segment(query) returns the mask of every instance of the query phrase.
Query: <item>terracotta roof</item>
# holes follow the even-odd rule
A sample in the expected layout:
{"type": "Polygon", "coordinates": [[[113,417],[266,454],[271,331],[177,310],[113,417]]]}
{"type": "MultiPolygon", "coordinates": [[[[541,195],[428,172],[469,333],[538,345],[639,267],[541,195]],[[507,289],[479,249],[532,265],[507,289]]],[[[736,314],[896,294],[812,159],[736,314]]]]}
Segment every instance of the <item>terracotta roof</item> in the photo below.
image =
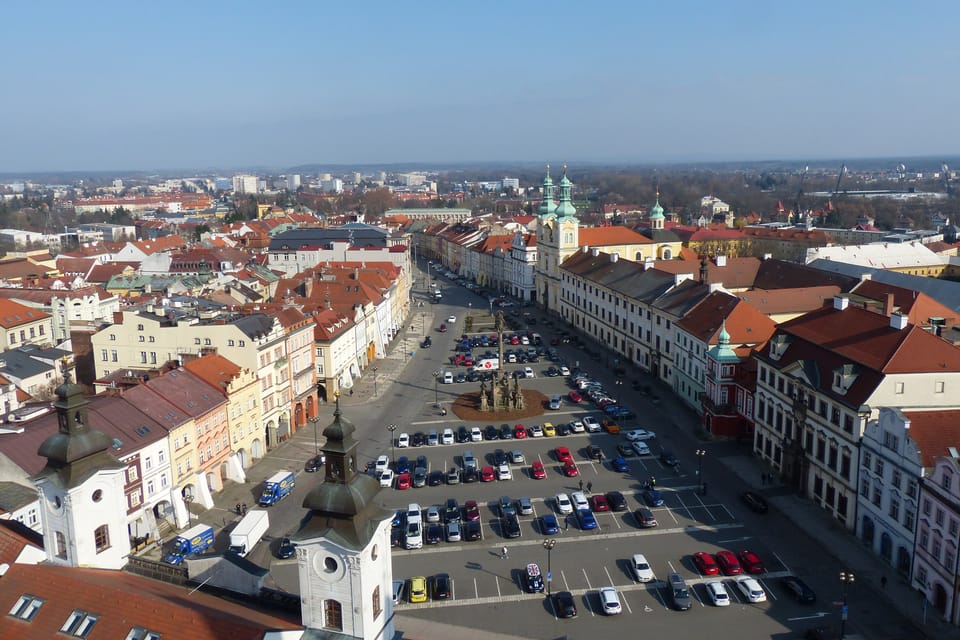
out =
{"type": "Polygon", "coordinates": [[[49,314],[6,298],[0,298],[0,327],[8,329],[50,318],[49,314]]]}
{"type": "Polygon", "coordinates": [[[598,247],[622,245],[647,245],[653,243],[650,239],[631,229],[621,226],[608,226],[604,227],[581,227],[578,231],[578,242],[581,246],[598,247]]]}
{"type": "MultiPolygon", "coordinates": [[[[743,258],[727,258],[725,266],[719,267],[714,260],[707,260],[707,283],[720,283],[727,289],[748,288],[753,287],[761,262],[758,258],[745,257],[743,258]]],[[[691,274],[699,281],[701,263],[683,260],[657,260],[654,265],[656,269],[675,274],[691,274]]]]}
{"type": "Polygon", "coordinates": [[[21,278],[32,275],[38,275],[50,272],[54,272],[57,270],[37,264],[28,258],[14,258],[0,261],[0,278],[11,280],[21,278]]]}
{"type": "Polygon", "coordinates": [[[805,313],[819,309],[841,292],[839,287],[832,285],[825,286],[784,289],[775,290],[755,289],[735,294],[742,300],[747,302],[766,315],[772,315],[790,313],[805,313]]]}
{"type": "Polygon", "coordinates": [[[29,545],[43,549],[43,536],[17,520],[0,519],[0,564],[12,565],[19,557],[24,548],[29,545]]]}
{"type": "Polygon", "coordinates": [[[241,368],[228,359],[218,354],[207,354],[197,359],[184,363],[183,368],[216,388],[224,392],[232,381],[240,373],[241,368]]]}
{"type": "Polygon", "coordinates": [[[948,327],[957,323],[956,313],[950,308],[938,302],[926,294],[918,291],[870,279],[866,279],[851,290],[852,301],[858,298],[863,298],[877,302],[874,306],[882,310],[888,294],[892,294],[894,309],[908,316],[911,323],[921,325],[926,324],[930,317],[940,317],[945,319],[948,327]]]}
{"type": "Polygon", "coordinates": [[[910,420],[909,435],[917,445],[921,454],[923,467],[931,468],[935,466],[935,457],[946,456],[951,457],[950,447],[960,449],[960,410],[936,410],[934,411],[903,411],[904,415],[910,420]]]}
{"type": "Polygon", "coordinates": [[[74,611],[80,610],[99,617],[90,634],[90,638],[126,638],[133,627],[138,626],[163,636],[180,640],[261,640],[267,631],[303,629],[296,621],[258,611],[249,605],[222,600],[188,586],[175,586],[120,571],[38,565],[14,564],[4,576],[0,586],[3,605],[8,611],[21,595],[28,594],[45,600],[33,619],[28,622],[9,615],[0,616],[0,638],[63,638],[60,629],[74,611]]]}
{"type": "Polygon", "coordinates": [[[139,269],[140,263],[133,261],[125,261],[121,262],[109,262],[95,265],[90,271],[86,278],[88,282],[100,284],[105,284],[114,276],[123,274],[128,269],[132,269],[135,271],[139,269]]]}
{"type": "Polygon", "coordinates": [[[715,344],[719,333],[724,324],[732,345],[750,345],[765,342],[773,333],[776,327],[775,323],[751,305],[726,292],[716,291],[711,293],[681,319],[676,322],[678,326],[707,344],[715,344]]]}

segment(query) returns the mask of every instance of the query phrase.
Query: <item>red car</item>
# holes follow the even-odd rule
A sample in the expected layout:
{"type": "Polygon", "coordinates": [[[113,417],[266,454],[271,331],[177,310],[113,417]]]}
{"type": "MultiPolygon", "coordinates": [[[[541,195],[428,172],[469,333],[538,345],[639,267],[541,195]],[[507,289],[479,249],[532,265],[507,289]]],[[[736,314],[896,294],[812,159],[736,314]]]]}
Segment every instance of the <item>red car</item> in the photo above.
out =
{"type": "Polygon", "coordinates": [[[576,465],[572,461],[564,463],[562,468],[565,476],[570,477],[574,477],[579,476],[579,471],[576,465]]]}
{"type": "Polygon", "coordinates": [[[562,463],[572,463],[573,459],[572,455],[567,447],[560,446],[555,448],[555,455],[558,461],[562,463]]]}
{"type": "Polygon", "coordinates": [[[402,473],[397,476],[396,483],[396,490],[405,490],[410,489],[411,483],[411,477],[409,473],[402,473]]]}
{"type": "Polygon", "coordinates": [[[525,428],[523,424],[517,424],[514,428],[514,439],[523,439],[527,437],[527,433],[525,428]]]}
{"type": "Polygon", "coordinates": [[[546,474],[545,469],[543,463],[539,461],[534,461],[531,468],[531,474],[534,479],[546,479],[546,474]]]}
{"type": "Polygon", "coordinates": [[[576,390],[569,391],[568,398],[572,403],[578,403],[582,402],[582,397],[580,393],[576,390]]]}
{"type": "Polygon", "coordinates": [[[605,495],[597,495],[591,496],[590,501],[591,507],[593,511],[598,512],[603,512],[610,511],[610,507],[605,495]]]}
{"type": "Polygon", "coordinates": [[[468,366],[466,367],[474,366],[474,362],[473,358],[468,356],[469,357],[464,357],[462,362],[463,366],[468,366]]]}
{"type": "Polygon", "coordinates": [[[717,575],[719,572],[719,568],[712,555],[704,552],[697,552],[692,555],[693,562],[699,572],[703,575],[717,575]]]}
{"type": "Polygon", "coordinates": [[[480,478],[481,482],[491,482],[495,480],[495,473],[493,467],[487,466],[488,467],[483,467],[480,473],[480,478]]]}
{"type": "Polygon", "coordinates": [[[739,551],[738,557],[741,564],[747,573],[752,574],[762,574],[766,572],[765,566],[764,565],[757,554],[748,550],[739,551]]]}
{"type": "Polygon", "coordinates": [[[480,513],[478,503],[474,500],[467,500],[464,504],[464,513],[466,522],[480,520],[480,513]]]}
{"type": "Polygon", "coordinates": [[[718,565],[725,575],[739,575],[743,573],[743,570],[739,562],[736,557],[731,551],[724,550],[717,553],[715,557],[718,565]]]}

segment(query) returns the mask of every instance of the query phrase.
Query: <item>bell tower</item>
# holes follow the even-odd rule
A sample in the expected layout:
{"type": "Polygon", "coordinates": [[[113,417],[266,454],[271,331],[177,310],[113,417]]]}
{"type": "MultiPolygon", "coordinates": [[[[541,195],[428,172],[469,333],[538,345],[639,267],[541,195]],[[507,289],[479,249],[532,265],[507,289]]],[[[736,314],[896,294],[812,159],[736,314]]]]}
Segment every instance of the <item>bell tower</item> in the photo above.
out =
{"type": "Polygon", "coordinates": [[[392,571],[390,529],[392,514],[375,501],[380,489],[378,480],[357,470],[355,426],[342,416],[338,397],[333,421],[323,432],[326,441],[322,449],[326,456],[325,480],[304,497],[303,507],[309,510],[299,531],[292,537],[296,544],[300,583],[302,623],[308,628],[346,639],[387,640],[393,637],[392,571]]]}
{"type": "Polygon", "coordinates": [[[86,399],[81,386],[71,383],[68,374],[63,384],[54,391],[59,430],[41,444],[37,454],[47,458],[47,466],[31,479],[39,491],[45,548],[49,562],[70,566],[121,569],[126,563],[131,548],[126,524],[127,504],[124,488],[126,481],[125,467],[110,451],[112,443],[107,434],[89,429],[86,399]]]}

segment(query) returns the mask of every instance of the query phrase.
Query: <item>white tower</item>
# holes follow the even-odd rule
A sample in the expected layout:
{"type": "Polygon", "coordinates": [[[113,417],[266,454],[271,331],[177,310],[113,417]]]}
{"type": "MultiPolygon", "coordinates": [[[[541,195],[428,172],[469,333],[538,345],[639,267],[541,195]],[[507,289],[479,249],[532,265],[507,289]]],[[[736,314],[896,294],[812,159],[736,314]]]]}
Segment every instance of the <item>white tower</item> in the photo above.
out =
{"type": "Polygon", "coordinates": [[[119,569],[126,564],[131,549],[126,522],[125,466],[110,453],[112,441],[104,433],[88,429],[87,402],[83,395],[83,388],[70,382],[68,377],[55,391],[59,431],[41,444],[37,454],[48,459],[44,469],[31,479],[37,487],[40,497],[45,549],[49,562],[71,566],[119,569]]]}
{"type": "Polygon", "coordinates": [[[373,477],[357,472],[356,443],[352,437],[355,427],[341,416],[338,400],[334,420],[323,432],[326,442],[322,449],[326,456],[325,480],[307,495],[302,505],[311,511],[296,536],[303,626],[344,638],[390,640],[393,636],[392,570],[390,536],[391,513],[374,501],[381,487],[373,477]]]}

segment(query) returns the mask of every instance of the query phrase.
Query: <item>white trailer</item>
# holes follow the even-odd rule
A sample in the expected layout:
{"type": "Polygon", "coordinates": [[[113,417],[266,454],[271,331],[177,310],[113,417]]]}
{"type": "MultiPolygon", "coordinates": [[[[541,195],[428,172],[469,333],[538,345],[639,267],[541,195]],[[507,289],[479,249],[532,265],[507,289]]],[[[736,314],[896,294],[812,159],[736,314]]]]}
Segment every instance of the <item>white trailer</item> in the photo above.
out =
{"type": "Polygon", "coordinates": [[[229,550],[242,557],[246,556],[265,534],[269,526],[268,512],[260,510],[250,510],[236,525],[230,533],[230,543],[229,550]]]}

